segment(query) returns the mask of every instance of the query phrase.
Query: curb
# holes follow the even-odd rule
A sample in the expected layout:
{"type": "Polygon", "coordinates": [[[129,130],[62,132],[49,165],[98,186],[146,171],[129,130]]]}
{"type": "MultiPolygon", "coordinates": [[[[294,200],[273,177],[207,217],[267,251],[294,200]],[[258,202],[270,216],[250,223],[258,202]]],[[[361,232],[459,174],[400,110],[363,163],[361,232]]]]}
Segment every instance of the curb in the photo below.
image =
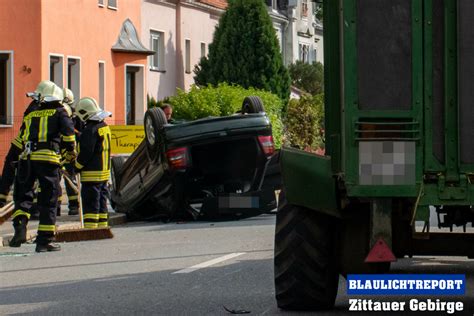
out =
{"type": "MultiPolygon", "coordinates": [[[[115,226],[124,224],[127,222],[127,218],[125,214],[120,213],[111,213],[114,214],[110,217],[108,222],[109,226],[115,226]]],[[[80,223],[67,222],[69,223],[57,224],[57,230],[59,231],[63,230],[76,229],[80,229],[81,226],[80,223]]],[[[0,247],[9,247],[9,241],[13,238],[13,233],[1,236],[0,237],[0,247]]],[[[36,238],[37,233],[36,229],[29,229],[27,232],[27,241],[30,241],[36,238]]]]}

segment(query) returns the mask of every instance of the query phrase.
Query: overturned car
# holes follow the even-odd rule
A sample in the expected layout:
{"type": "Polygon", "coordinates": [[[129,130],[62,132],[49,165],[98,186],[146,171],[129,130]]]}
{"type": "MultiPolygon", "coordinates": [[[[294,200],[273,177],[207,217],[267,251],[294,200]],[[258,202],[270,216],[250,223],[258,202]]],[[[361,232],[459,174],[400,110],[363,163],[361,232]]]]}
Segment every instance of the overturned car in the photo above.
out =
{"type": "Polygon", "coordinates": [[[264,186],[265,174],[274,173],[275,165],[269,167],[275,152],[270,121],[264,112],[263,104],[257,96],[245,97],[240,113],[224,117],[211,117],[178,124],[168,124],[163,111],[158,108],[149,109],[144,115],[145,139],[128,159],[119,156],[112,158],[112,180],[111,201],[116,211],[126,213],[133,218],[194,219],[213,219],[231,217],[245,217],[257,215],[276,208],[274,179],[269,186],[264,186]]]}

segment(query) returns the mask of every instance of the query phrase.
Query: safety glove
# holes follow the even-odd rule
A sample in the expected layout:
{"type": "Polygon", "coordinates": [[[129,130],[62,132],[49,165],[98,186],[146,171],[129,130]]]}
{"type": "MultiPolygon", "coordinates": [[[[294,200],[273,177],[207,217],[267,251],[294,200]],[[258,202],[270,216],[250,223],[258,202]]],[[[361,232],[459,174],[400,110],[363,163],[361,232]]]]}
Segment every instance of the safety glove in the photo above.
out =
{"type": "Polygon", "coordinates": [[[75,161],[77,157],[77,152],[74,150],[70,151],[66,151],[64,155],[65,162],[67,163],[71,163],[75,161]]]}

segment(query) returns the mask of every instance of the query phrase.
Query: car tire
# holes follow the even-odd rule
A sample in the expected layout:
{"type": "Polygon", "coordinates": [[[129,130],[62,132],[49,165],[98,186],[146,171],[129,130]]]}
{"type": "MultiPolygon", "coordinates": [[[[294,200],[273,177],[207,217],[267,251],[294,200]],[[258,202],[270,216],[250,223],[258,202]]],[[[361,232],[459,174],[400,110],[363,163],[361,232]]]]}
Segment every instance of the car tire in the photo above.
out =
{"type": "Polygon", "coordinates": [[[125,158],[121,156],[115,156],[117,157],[112,157],[111,162],[111,177],[110,196],[109,198],[112,208],[117,211],[117,204],[115,200],[118,196],[118,192],[117,191],[120,185],[121,179],[121,175],[125,161],[125,158]]]}
{"type": "Polygon", "coordinates": [[[167,123],[166,117],[163,111],[159,108],[154,108],[147,110],[144,117],[144,121],[145,139],[147,146],[147,150],[150,160],[155,161],[160,157],[160,147],[162,143],[160,132],[167,123]]]}
{"type": "Polygon", "coordinates": [[[333,309],[337,293],[339,276],[336,261],[337,224],[336,219],[320,212],[302,207],[289,204],[285,198],[283,191],[280,195],[280,200],[276,222],[274,264],[276,300],[279,308],[290,310],[320,310],[333,309]]]}
{"type": "Polygon", "coordinates": [[[121,174],[125,160],[125,158],[121,156],[115,156],[117,157],[112,157],[111,162],[111,174],[112,188],[114,192],[116,192],[120,184],[121,174]]]}
{"type": "Polygon", "coordinates": [[[264,112],[264,108],[262,100],[257,96],[248,96],[243,101],[241,113],[243,114],[247,114],[264,112]]]}

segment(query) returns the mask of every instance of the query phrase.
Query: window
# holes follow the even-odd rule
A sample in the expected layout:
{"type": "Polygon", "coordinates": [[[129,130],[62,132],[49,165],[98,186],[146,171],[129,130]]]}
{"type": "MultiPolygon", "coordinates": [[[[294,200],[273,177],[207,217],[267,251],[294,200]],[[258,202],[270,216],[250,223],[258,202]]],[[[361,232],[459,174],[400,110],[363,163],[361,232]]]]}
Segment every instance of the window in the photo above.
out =
{"type": "Polygon", "coordinates": [[[205,43],[201,43],[201,58],[206,56],[206,45],[205,43]]]}
{"type": "Polygon", "coordinates": [[[185,72],[189,74],[190,72],[191,74],[191,47],[190,49],[191,44],[190,40],[186,39],[185,42],[185,72]]]}
{"type": "Polygon", "coordinates": [[[126,125],[135,125],[136,100],[136,96],[135,81],[136,80],[135,73],[139,70],[132,67],[127,67],[126,78],[126,125]]]}
{"type": "Polygon", "coordinates": [[[80,59],[78,58],[68,58],[67,79],[67,88],[71,90],[73,92],[75,100],[79,100],[80,98],[80,59]]]}
{"type": "Polygon", "coordinates": [[[108,0],[108,8],[111,9],[118,9],[118,6],[117,1],[119,0],[108,0]]]}
{"type": "Polygon", "coordinates": [[[280,52],[283,53],[283,30],[279,28],[274,28],[274,29],[276,33],[279,44],[280,52]]]}
{"type": "Polygon", "coordinates": [[[151,49],[155,52],[151,57],[150,55],[150,69],[155,70],[162,71],[166,70],[164,68],[164,33],[162,32],[154,31],[150,31],[150,45],[151,49]]]}
{"type": "Polygon", "coordinates": [[[278,0],[265,0],[265,2],[267,6],[272,8],[274,10],[278,10],[278,0]]]}
{"type": "Polygon", "coordinates": [[[317,53],[317,49],[314,49],[313,52],[313,62],[317,62],[317,56],[318,58],[317,53]]]}
{"type": "Polygon", "coordinates": [[[104,7],[104,0],[98,0],[98,4],[100,7],[104,7]]]}
{"type": "Polygon", "coordinates": [[[125,94],[126,98],[126,103],[125,120],[126,125],[142,125],[143,121],[144,111],[146,108],[144,101],[145,101],[144,88],[144,68],[140,65],[126,65],[126,79],[125,86],[126,90],[125,94]]]}
{"type": "Polygon", "coordinates": [[[103,62],[99,62],[99,105],[101,109],[105,109],[105,63],[103,62]]]}
{"type": "Polygon", "coordinates": [[[63,86],[63,57],[59,56],[50,56],[50,81],[52,81],[57,85],[62,88],[63,86]]]}
{"type": "Polygon", "coordinates": [[[301,5],[301,17],[303,18],[307,18],[308,16],[308,0],[302,0],[301,5]]]}
{"type": "Polygon", "coordinates": [[[0,53],[0,124],[6,125],[7,124],[12,124],[13,93],[13,80],[12,63],[13,57],[11,53],[0,53]]]}
{"type": "Polygon", "coordinates": [[[299,44],[299,60],[305,62],[305,63],[309,63],[309,45],[307,44],[299,44]]]}

